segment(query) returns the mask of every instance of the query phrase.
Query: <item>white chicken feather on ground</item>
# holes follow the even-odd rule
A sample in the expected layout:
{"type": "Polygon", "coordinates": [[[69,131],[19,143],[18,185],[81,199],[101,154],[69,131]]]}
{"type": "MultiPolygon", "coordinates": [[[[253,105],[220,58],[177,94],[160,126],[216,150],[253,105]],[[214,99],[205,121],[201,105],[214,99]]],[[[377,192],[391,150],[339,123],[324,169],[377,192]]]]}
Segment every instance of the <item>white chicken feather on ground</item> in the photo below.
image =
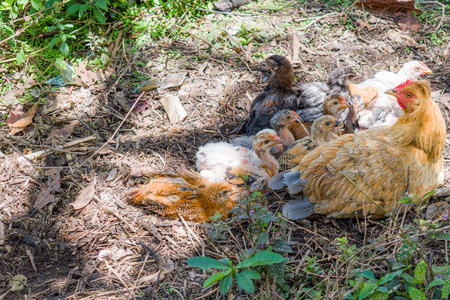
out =
{"type": "Polygon", "coordinates": [[[196,167],[200,174],[212,182],[221,182],[226,181],[226,174],[227,168],[248,164],[261,164],[262,162],[255,153],[255,152],[244,147],[237,146],[224,142],[218,142],[216,143],[210,143],[200,147],[196,154],[196,167]]]}

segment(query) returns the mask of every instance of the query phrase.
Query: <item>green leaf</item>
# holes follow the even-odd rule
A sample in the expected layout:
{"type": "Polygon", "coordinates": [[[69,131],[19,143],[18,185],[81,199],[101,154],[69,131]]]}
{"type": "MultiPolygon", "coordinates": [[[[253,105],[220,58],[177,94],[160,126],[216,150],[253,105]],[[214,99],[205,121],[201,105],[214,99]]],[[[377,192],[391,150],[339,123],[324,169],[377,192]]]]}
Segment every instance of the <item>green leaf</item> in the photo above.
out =
{"type": "Polygon", "coordinates": [[[442,298],[445,299],[450,295],[450,278],[448,275],[446,278],[446,281],[444,285],[443,284],[442,293],[442,298]]]}
{"type": "Polygon", "coordinates": [[[230,267],[221,263],[218,261],[209,257],[202,256],[198,256],[189,259],[185,262],[189,265],[193,267],[197,267],[203,270],[216,269],[222,270],[226,270],[230,269],[230,267]]]}
{"type": "Polygon", "coordinates": [[[106,19],[103,13],[102,13],[96,6],[93,10],[95,16],[98,20],[100,22],[103,24],[107,23],[106,22],[106,19]]]}
{"type": "Polygon", "coordinates": [[[102,9],[106,10],[108,9],[107,4],[110,2],[106,0],[94,0],[95,4],[102,9]]]}
{"type": "Polygon", "coordinates": [[[422,283],[425,278],[426,272],[426,264],[424,260],[421,260],[417,265],[414,271],[414,277],[416,282],[418,283],[422,283]]]}
{"type": "Polygon", "coordinates": [[[231,275],[229,274],[225,274],[225,272],[217,272],[209,277],[209,278],[205,280],[203,284],[203,288],[205,288],[211,285],[220,280],[227,275],[231,275]]]}
{"type": "Polygon", "coordinates": [[[23,49],[22,48],[16,56],[16,62],[18,65],[22,65],[25,61],[25,54],[23,49]]]}
{"type": "Polygon", "coordinates": [[[402,274],[402,277],[409,283],[410,283],[414,284],[415,282],[415,278],[408,274],[402,274]]]}
{"type": "Polygon", "coordinates": [[[384,300],[388,299],[389,295],[389,293],[387,292],[379,292],[379,291],[375,293],[368,299],[373,300],[384,300]]]}
{"type": "Polygon", "coordinates": [[[382,277],[378,283],[380,285],[382,285],[393,280],[396,276],[400,275],[404,272],[403,271],[402,269],[395,272],[389,273],[383,277],[382,277]]]}
{"type": "Polygon", "coordinates": [[[62,44],[61,42],[60,48],[59,48],[61,52],[64,56],[67,56],[69,53],[69,48],[67,44],[68,43],[63,42],[62,44]]]}
{"type": "Polygon", "coordinates": [[[52,39],[49,44],[49,50],[52,50],[54,46],[54,45],[60,40],[56,37],[52,39]]]}
{"type": "Polygon", "coordinates": [[[281,262],[285,259],[280,254],[269,251],[265,251],[257,252],[248,259],[242,262],[235,267],[238,268],[243,268],[251,266],[267,265],[281,262]]]}
{"type": "Polygon", "coordinates": [[[412,300],[427,300],[427,299],[423,293],[419,290],[416,288],[412,286],[411,285],[408,289],[408,293],[410,296],[412,300]]]}
{"type": "Polygon", "coordinates": [[[82,5],[80,4],[75,4],[71,6],[67,9],[66,14],[69,15],[77,12],[77,10],[78,12],[81,6],[82,8],[82,5]]]}
{"type": "Polygon", "coordinates": [[[79,18],[81,18],[83,16],[84,12],[89,6],[89,4],[86,4],[82,5],[79,9],[79,18]]]}
{"type": "Polygon", "coordinates": [[[30,1],[28,0],[17,0],[17,4],[20,9],[23,10],[28,2],[30,1]]]}
{"type": "Polygon", "coordinates": [[[272,244],[273,249],[272,250],[279,252],[288,252],[292,251],[292,249],[289,244],[288,242],[284,241],[276,241],[272,242],[272,244]]]}
{"type": "Polygon", "coordinates": [[[358,300],[360,300],[364,299],[368,296],[377,288],[377,284],[376,283],[372,283],[368,282],[366,283],[365,283],[363,288],[361,290],[359,294],[358,300]]]}
{"type": "Polygon", "coordinates": [[[219,289],[221,294],[224,295],[227,293],[230,288],[232,284],[232,274],[230,274],[221,279],[221,280],[219,284],[219,289]]]}
{"type": "Polygon", "coordinates": [[[436,235],[436,239],[439,240],[450,240],[450,234],[449,234],[442,232],[440,233],[439,233],[436,235]]]}
{"type": "Polygon", "coordinates": [[[432,281],[426,286],[425,290],[427,290],[438,285],[444,285],[445,283],[445,281],[444,280],[440,278],[437,278],[432,281]]]}
{"type": "Polygon", "coordinates": [[[235,278],[237,284],[244,290],[248,292],[253,293],[254,291],[254,285],[251,279],[259,279],[261,278],[259,274],[256,271],[252,270],[245,270],[245,271],[238,273],[236,273],[235,278]],[[256,272],[257,276],[255,274],[256,272]]]}
{"type": "Polygon", "coordinates": [[[37,0],[31,0],[31,3],[32,7],[38,11],[43,9],[44,7],[41,1],[37,0]]]}
{"type": "Polygon", "coordinates": [[[370,270],[364,270],[366,271],[362,271],[355,274],[355,277],[361,276],[366,278],[370,280],[372,282],[377,282],[377,280],[373,274],[370,270]]]}

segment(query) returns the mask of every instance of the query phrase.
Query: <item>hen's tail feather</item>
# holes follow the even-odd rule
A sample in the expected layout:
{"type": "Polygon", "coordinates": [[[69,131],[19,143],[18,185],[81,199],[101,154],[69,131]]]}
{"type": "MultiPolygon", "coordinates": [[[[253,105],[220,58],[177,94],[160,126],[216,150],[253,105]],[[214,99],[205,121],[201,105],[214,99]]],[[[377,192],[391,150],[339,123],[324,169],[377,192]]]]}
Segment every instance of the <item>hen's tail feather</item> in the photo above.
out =
{"type": "Polygon", "coordinates": [[[283,178],[283,176],[286,172],[287,171],[283,172],[282,172],[275,175],[269,180],[268,185],[272,190],[279,190],[286,186],[285,185],[283,178]]]}
{"type": "Polygon", "coordinates": [[[302,197],[304,198],[300,198],[289,201],[283,208],[282,210],[283,216],[291,220],[295,220],[302,219],[309,217],[314,211],[314,204],[312,204],[308,202],[306,197],[302,197]]]}

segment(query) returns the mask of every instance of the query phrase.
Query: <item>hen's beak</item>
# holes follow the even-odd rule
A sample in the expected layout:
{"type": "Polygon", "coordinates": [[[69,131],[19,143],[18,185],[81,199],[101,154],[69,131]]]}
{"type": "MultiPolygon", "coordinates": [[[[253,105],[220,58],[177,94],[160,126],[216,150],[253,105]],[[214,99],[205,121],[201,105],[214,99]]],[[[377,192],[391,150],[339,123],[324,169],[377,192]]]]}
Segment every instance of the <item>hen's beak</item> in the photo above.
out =
{"type": "Polygon", "coordinates": [[[385,91],[385,94],[387,94],[391,95],[395,97],[397,97],[397,93],[396,93],[395,89],[392,89],[385,91]]]}
{"type": "Polygon", "coordinates": [[[429,68],[426,68],[425,72],[424,70],[424,74],[431,74],[432,72],[429,68]]]}
{"type": "Polygon", "coordinates": [[[349,105],[345,104],[341,104],[343,105],[340,105],[338,109],[340,109],[338,110],[344,109],[349,107],[349,105]]]}

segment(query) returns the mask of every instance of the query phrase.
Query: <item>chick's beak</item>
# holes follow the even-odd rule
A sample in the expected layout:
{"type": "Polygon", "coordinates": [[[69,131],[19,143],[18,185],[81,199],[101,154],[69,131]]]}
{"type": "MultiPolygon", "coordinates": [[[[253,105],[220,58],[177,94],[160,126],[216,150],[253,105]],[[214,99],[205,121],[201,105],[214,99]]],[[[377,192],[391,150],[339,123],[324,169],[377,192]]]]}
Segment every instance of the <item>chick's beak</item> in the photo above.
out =
{"type": "Polygon", "coordinates": [[[395,89],[390,89],[386,91],[385,90],[385,94],[387,94],[391,95],[395,97],[397,97],[397,94],[395,89]]]}
{"type": "Polygon", "coordinates": [[[344,109],[349,107],[350,106],[346,104],[342,104],[339,106],[339,110],[344,109]]]}
{"type": "Polygon", "coordinates": [[[336,121],[334,125],[333,126],[333,127],[337,127],[342,125],[342,122],[338,121],[336,121]]]}

